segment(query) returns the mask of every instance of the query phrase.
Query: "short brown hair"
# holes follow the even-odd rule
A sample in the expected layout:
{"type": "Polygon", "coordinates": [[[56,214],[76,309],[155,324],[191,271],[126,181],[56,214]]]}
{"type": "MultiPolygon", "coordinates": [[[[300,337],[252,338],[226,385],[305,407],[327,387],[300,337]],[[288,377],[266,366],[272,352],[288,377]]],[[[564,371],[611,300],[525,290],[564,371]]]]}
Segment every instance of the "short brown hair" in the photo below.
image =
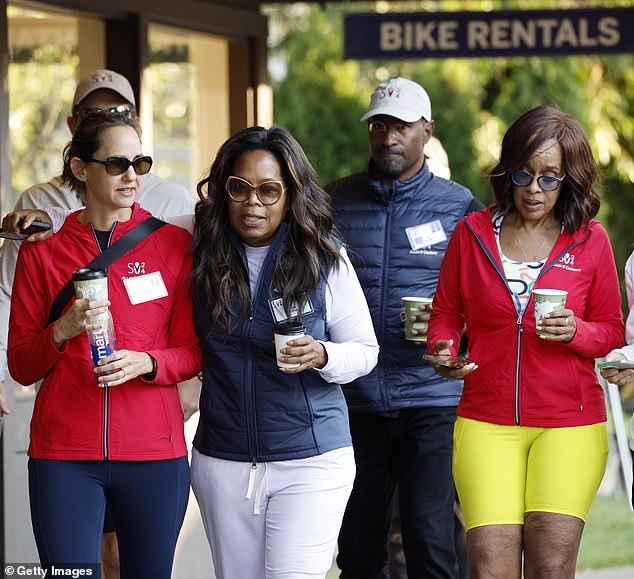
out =
{"type": "Polygon", "coordinates": [[[110,115],[100,112],[89,115],[78,125],[72,139],[66,146],[63,153],[63,163],[62,178],[75,192],[81,201],[85,203],[85,187],[83,182],[75,177],[70,166],[71,158],[76,157],[85,161],[93,157],[100,146],[103,133],[108,129],[117,126],[132,126],[140,137],[141,131],[136,119],[110,115]]]}

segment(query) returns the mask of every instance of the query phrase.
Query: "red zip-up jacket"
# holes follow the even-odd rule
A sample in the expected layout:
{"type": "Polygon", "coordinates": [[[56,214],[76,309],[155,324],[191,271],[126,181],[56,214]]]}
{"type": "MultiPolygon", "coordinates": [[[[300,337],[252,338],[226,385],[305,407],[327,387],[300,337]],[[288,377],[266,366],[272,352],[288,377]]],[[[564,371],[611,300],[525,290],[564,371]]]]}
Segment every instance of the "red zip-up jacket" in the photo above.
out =
{"type": "Polygon", "coordinates": [[[619,284],[613,253],[607,234],[598,221],[592,220],[588,227],[572,235],[562,232],[534,287],[568,290],[566,307],[574,312],[577,330],[570,343],[542,340],[535,334],[534,305],[532,295],[523,314],[518,314],[505,277],[491,221],[491,208],[467,215],[453,234],[442,265],[428,335],[430,352],[438,339],[454,339],[454,350],[466,325],[470,356],[479,367],[465,377],[464,391],[458,409],[458,416],[504,425],[520,425],[536,427],[561,427],[593,424],[607,420],[603,391],[597,380],[593,358],[602,357],[623,343],[624,332],[619,284]]]}
{"type": "MultiPolygon", "coordinates": [[[[30,457],[65,460],[162,460],[185,456],[187,452],[183,429],[183,417],[176,384],[195,375],[201,368],[201,352],[192,321],[192,299],[189,278],[192,264],[190,235],[182,229],[167,224],[150,235],[108,268],[108,289],[118,348],[150,353],[157,361],[157,375],[151,382],[138,377],[119,386],[97,387],[86,332],[66,341],[59,351],[52,341],[52,324],[47,326],[50,307],[57,294],[70,279],[73,271],[88,264],[101,251],[91,225],[78,223],[77,212],[70,215],[61,230],[49,240],[37,243],[23,243],[19,253],[12,296],[8,346],[8,361],[11,375],[25,386],[44,379],[37,395],[31,424],[30,457]],[[169,295],[132,306],[123,282],[125,278],[138,277],[159,271],[169,295]]],[[[115,223],[110,244],[151,215],[135,202],[130,221],[115,223]]]]}

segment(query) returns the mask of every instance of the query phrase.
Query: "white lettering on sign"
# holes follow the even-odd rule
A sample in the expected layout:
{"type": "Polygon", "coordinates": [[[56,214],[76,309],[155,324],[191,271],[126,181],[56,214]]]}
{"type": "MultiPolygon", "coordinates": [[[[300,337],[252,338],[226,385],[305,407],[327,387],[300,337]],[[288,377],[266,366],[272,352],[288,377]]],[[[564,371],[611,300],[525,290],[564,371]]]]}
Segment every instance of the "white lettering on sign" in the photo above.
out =
{"type": "MultiPolygon", "coordinates": [[[[524,20],[514,19],[498,19],[487,21],[474,19],[466,22],[466,48],[473,51],[482,50],[505,50],[523,48],[556,48],[569,47],[576,48],[609,47],[617,45],[621,40],[618,18],[607,16],[598,20],[596,34],[591,33],[588,19],[582,17],[577,20],[566,18],[537,18],[524,20]]],[[[460,51],[458,36],[460,29],[460,22],[451,20],[444,21],[409,21],[403,22],[385,21],[380,24],[380,49],[385,52],[404,51],[460,51]]]]}
{"type": "Polygon", "coordinates": [[[484,49],[488,47],[487,33],[488,29],[487,23],[483,21],[473,20],[468,23],[467,32],[468,30],[467,39],[467,46],[469,50],[484,49]]]}
{"type": "Polygon", "coordinates": [[[619,43],[621,39],[619,31],[619,20],[613,17],[606,17],[598,20],[598,29],[601,36],[601,42],[603,46],[615,46],[619,43]]]}
{"type": "Polygon", "coordinates": [[[395,22],[383,22],[380,27],[380,46],[382,51],[394,51],[402,49],[401,33],[401,25],[395,22]]]}
{"type": "Polygon", "coordinates": [[[507,49],[512,46],[510,34],[510,22],[507,20],[496,20],[491,23],[491,42],[492,46],[502,49],[507,49]]]}
{"type": "Polygon", "coordinates": [[[459,25],[457,21],[446,21],[441,23],[439,30],[439,48],[443,50],[454,50],[459,48],[459,44],[456,39],[456,35],[459,25]]]}
{"type": "Polygon", "coordinates": [[[387,21],[380,24],[380,46],[383,51],[418,50],[456,50],[460,47],[455,35],[460,24],[456,21],[426,22],[410,22],[400,23],[387,21]]]}

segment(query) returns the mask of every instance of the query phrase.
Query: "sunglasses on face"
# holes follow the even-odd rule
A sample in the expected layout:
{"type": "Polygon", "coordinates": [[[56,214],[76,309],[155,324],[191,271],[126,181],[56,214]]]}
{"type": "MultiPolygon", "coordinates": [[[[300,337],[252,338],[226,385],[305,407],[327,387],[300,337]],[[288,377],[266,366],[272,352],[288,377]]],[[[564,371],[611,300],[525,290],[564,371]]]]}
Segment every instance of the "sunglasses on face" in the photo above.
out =
{"type": "Polygon", "coordinates": [[[251,196],[251,192],[255,191],[257,199],[264,205],[273,205],[281,198],[285,191],[283,183],[276,181],[267,181],[257,185],[253,185],[244,179],[234,176],[230,176],[227,180],[225,188],[229,196],[233,201],[240,202],[244,202],[251,196]]]}
{"type": "Polygon", "coordinates": [[[131,165],[137,175],[144,175],[148,173],[152,167],[153,161],[150,156],[139,156],[132,160],[126,158],[121,156],[111,156],[104,160],[100,160],[92,158],[86,160],[86,162],[91,162],[100,164],[104,166],[107,173],[114,176],[121,175],[127,172],[131,165]]]}
{"type": "Polygon", "coordinates": [[[74,115],[79,121],[83,120],[88,116],[92,114],[104,114],[111,117],[131,119],[136,115],[135,110],[131,104],[124,104],[107,108],[91,107],[79,108],[81,107],[76,107],[74,111],[74,115]]]}
{"type": "Polygon", "coordinates": [[[511,174],[511,179],[514,185],[521,187],[526,187],[530,186],[536,177],[539,187],[543,190],[548,192],[556,190],[564,179],[565,175],[559,178],[554,176],[542,175],[535,177],[534,175],[526,171],[513,171],[511,174]]]}

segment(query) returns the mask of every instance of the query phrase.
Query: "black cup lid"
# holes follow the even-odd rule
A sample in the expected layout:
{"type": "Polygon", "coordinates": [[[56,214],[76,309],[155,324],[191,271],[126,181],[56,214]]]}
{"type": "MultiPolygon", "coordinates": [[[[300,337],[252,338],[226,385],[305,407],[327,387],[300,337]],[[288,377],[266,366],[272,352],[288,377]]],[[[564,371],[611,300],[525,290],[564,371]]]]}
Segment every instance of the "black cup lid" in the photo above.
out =
{"type": "Polygon", "coordinates": [[[281,335],[286,335],[299,334],[304,333],[305,329],[302,323],[297,321],[291,321],[275,324],[274,332],[281,335]]]}
{"type": "Polygon", "coordinates": [[[72,281],[84,281],[103,278],[108,276],[107,275],[106,271],[102,269],[92,268],[80,268],[82,269],[75,270],[72,275],[72,281]]]}

